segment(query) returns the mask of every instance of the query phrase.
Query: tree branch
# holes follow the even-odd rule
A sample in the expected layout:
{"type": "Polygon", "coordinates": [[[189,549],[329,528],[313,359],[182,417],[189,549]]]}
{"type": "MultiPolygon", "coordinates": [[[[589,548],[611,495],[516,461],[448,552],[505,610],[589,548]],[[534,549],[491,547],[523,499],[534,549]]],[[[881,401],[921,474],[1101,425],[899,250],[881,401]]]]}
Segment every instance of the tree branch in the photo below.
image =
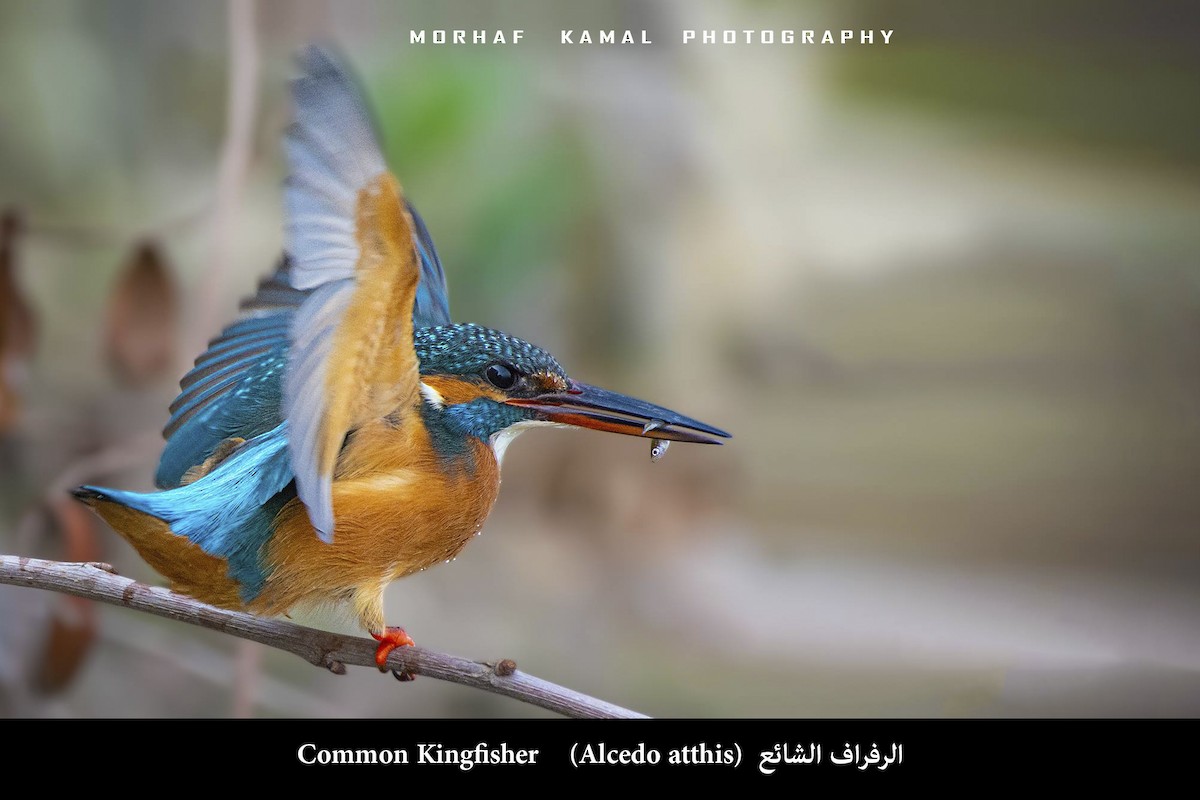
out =
{"type": "Polygon", "coordinates": [[[189,326],[191,335],[186,352],[204,352],[206,338],[218,329],[224,316],[224,296],[234,259],[240,206],[251,163],[258,89],[259,53],[256,35],[256,8],[254,0],[228,0],[228,21],[230,41],[226,127],[218,162],[211,234],[211,250],[204,278],[197,295],[194,322],[189,326]]]}
{"type": "MultiPolygon", "coordinates": [[[[298,625],[287,621],[216,608],[164,588],[145,585],[115,574],[110,565],[95,563],[68,563],[0,554],[0,583],[45,589],[100,601],[223,632],[298,655],[310,663],[343,675],[346,665],[374,667],[375,642],[364,638],[346,636],[298,625]]],[[[500,694],[568,716],[580,718],[638,718],[644,715],[579,693],[516,670],[512,660],[482,663],[418,647],[402,647],[392,651],[387,668],[436,678],[500,694]]]]}

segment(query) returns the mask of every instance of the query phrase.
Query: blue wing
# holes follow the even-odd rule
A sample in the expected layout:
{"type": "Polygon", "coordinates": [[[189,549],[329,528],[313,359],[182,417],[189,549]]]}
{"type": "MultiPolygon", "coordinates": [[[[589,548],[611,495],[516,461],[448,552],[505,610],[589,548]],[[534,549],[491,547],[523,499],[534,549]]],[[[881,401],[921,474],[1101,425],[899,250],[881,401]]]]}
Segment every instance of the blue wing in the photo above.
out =
{"type": "Polygon", "coordinates": [[[242,316],[209,343],[209,349],[196,360],[194,368],[181,380],[181,393],[170,407],[171,417],[163,432],[167,440],[154,481],[162,489],[178,487],[186,470],[206,460],[224,438],[237,437],[249,440],[281,424],[281,382],[286,363],[289,329],[296,309],[306,294],[291,287],[287,278],[289,263],[285,258],[274,274],[262,281],[255,295],[242,303],[242,316]]]}
{"type": "MultiPolygon", "coordinates": [[[[352,284],[357,246],[348,212],[361,179],[384,167],[366,109],[345,70],[328,53],[311,48],[302,59],[307,74],[293,84],[297,118],[287,140],[292,169],[286,198],[288,252],[277,271],[261,283],[256,294],[242,304],[242,315],[216,338],[183,380],[164,433],[168,441],[156,474],[156,485],[165,489],[179,486],[185,472],[209,457],[224,438],[237,437],[249,440],[275,429],[288,417],[299,415],[286,427],[292,437],[309,436],[315,421],[306,418],[304,404],[293,401],[292,412],[285,411],[289,371],[295,387],[309,376],[328,342],[327,330],[337,319],[338,284],[352,284]]],[[[427,227],[415,208],[405,199],[420,274],[412,308],[413,328],[449,324],[450,319],[444,270],[427,227]]],[[[312,475],[302,442],[291,441],[293,464],[306,478],[301,494],[313,513],[312,475]]],[[[327,512],[316,499],[318,518],[327,512]]]]}
{"type": "Polygon", "coordinates": [[[413,205],[406,201],[406,205],[414,224],[416,250],[420,259],[421,267],[420,281],[415,299],[413,313],[413,328],[440,326],[451,323],[445,274],[431,236],[422,218],[413,205]]]}
{"type": "MultiPolygon", "coordinates": [[[[162,433],[167,440],[154,481],[162,490],[178,487],[185,471],[207,459],[223,439],[234,437],[251,439],[274,428],[282,422],[282,382],[289,346],[288,334],[295,313],[310,292],[292,288],[288,275],[290,263],[285,256],[276,272],[261,282],[255,295],[241,303],[242,315],[213,340],[181,382],[181,392],[170,407],[171,417],[162,433]]],[[[431,236],[415,207],[407,205],[414,222],[416,247],[421,260],[421,277],[413,312],[414,328],[448,324],[450,320],[444,272],[431,236]]]]}

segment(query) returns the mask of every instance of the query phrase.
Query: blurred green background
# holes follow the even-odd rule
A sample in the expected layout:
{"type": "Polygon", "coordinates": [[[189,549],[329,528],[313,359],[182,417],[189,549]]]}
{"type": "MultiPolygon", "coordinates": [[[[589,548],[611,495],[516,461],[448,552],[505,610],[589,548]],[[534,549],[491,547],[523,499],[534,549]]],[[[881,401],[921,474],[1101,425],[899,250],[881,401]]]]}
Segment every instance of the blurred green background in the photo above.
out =
{"type": "MultiPolygon", "coordinates": [[[[423,645],[479,659],[510,657],[531,673],[657,716],[1200,715],[1200,500],[1200,216],[1197,15],[1191,3],[883,2],[505,2],[116,2],[0,0],[0,204],[21,216],[6,244],[16,295],[37,315],[35,355],[7,355],[7,386],[22,402],[0,444],[0,551],[63,558],[87,544],[126,575],[158,579],[116,535],[59,509],[60,484],[85,480],[148,489],[176,379],[278,256],[291,53],[311,38],[335,41],[363,78],[392,166],[427,220],[448,271],[454,318],[500,328],[546,346],[575,377],[651,399],[732,431],[725,448],[679,446],[651,465],[646,442],[586,432],[530,432],[508,451],[500,500],[482,535],[456,561],[391,586],[388,613],[423,645]],[[682,29],[825,29],[894,29],[889,46],[679,45],[682,29]],[[221,193],[232,67],[230,8],[253,16],[249,147],[221,193]],[[143,321],[131,340],[160,342],[169,363],[134,380],[113,366],[114,304],[127,295],[169,311],[173,291],[180,311],[143,321]],[[524,29],[518,46],[410,46],[409,29],[524,29]],[[648,29],[653,46],[560,46],[559,29],[648,29]],[[145,240],[157,247],[169,281],[130,291],[132,249],[145,240]]],[[[511,700],[426,679],[404,687],[363,668],[337,678],[287,655],[125,610],[77,608],[49,594],[0,586],[0,713],[12,715],[541,715],[511,700]],[[52,664],[54,635],[85,656],[77,671],[52,664]],[[48,691],[45,672],[72,673],[48,691]]]]}

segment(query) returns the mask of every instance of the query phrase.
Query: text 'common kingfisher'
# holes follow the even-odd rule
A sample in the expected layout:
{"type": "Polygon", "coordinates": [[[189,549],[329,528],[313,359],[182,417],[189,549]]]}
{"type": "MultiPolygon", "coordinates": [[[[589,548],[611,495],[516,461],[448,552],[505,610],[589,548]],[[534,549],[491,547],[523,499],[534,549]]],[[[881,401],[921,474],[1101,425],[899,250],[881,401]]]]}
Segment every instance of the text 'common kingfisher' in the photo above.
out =
{"type": "Polygon", "coordinates": [[[549,353],[521,339],[471,323],[451,323],[443,268],[424,223],[387,168],[362,101],[347,74],[328,53],[312,47],[302,57],[304,75],[292,84],[296,121],[287,134],[286,255],[184,378],[163,436],[168,439],[155,478],[162,492],[145,494],[87,486],[74,492],[119,532],[177,590],[214,605],[274,616],[300,605],[349,602],[364,627],[380,642],[375,659],[382,669],[392,648],[413,643],[403,629],[384,626],[383,590],[392,581],[454,557],[482,527],[498,495],[500,460],[513,437],[530,426],[563,424],[668,441],[716,443],[728,433],[658,406],[574,381],[549,353]]]}

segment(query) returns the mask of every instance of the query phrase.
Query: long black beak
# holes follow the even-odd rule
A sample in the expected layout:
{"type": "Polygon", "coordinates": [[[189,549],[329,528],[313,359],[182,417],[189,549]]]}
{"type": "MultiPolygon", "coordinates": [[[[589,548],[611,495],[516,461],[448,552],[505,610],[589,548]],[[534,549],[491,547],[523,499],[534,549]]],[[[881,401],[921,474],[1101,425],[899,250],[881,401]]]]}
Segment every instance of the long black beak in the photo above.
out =
{"type": "Polygon", "coordinates": [[[569,391],[528,398],[509,398],[506,403],[536,410],[542,418],[550,421],[621,434],[666,440],[710,444],[724,444],[718,438],[730,438],[731,434],[668,409],[641,400],[586,384],[574,383],[569,391]]]}

